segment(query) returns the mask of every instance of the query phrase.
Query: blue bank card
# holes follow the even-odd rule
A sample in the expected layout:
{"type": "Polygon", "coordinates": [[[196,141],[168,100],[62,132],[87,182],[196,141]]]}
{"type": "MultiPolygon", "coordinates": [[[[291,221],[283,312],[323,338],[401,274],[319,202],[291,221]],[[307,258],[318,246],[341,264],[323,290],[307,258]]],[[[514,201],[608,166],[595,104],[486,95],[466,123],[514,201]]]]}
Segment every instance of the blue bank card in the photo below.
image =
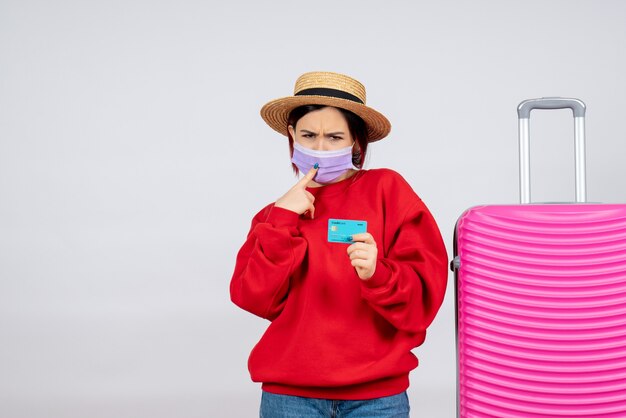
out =
{"type": "Polygon", "coordinates": [[[353,243],[351,237],[355,234],[367,232],[367,221],[357,220],[329,219],[328,226],[328,242],[347,243],[353,243]]]}

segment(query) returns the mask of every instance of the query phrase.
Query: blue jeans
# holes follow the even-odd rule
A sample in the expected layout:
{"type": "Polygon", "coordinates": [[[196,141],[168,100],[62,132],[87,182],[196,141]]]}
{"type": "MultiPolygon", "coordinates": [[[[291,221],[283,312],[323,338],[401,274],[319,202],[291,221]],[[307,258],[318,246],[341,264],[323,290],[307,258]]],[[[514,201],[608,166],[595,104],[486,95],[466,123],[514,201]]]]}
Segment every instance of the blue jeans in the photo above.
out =
{"type": "Polygon", "coordinates": [[[301,397],[275,394],[263,391],[260,410],[260,418],[408,418],[410,408],[406,392],[397,395],[366,400],[331,400],[301,397]]]}

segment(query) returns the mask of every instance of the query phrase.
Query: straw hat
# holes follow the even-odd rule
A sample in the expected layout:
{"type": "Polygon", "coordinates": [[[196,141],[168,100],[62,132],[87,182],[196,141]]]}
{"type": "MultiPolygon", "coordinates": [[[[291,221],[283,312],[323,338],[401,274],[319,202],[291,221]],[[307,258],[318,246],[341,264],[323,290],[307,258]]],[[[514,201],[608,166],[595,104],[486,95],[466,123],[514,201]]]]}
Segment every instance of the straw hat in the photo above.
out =
{"type": "Polygon", "coordinates": [[[358,81],[345,75],[331,72],[309,72],[300,76],[295,83],[294,95],[277,99],[269,102],[263,106],[260,113],[265,122],[274,130],[286,136],[288,135],[288,117],[291,111],[299,106],[316,104],[331,106],[348,110],[361,117],[366,124],[368,135],[368,142],[373,142],[382,139],[390,132],[391,124],[385,116],[370,107],[366,106],[366,94],[365,87],[358,81]]]}

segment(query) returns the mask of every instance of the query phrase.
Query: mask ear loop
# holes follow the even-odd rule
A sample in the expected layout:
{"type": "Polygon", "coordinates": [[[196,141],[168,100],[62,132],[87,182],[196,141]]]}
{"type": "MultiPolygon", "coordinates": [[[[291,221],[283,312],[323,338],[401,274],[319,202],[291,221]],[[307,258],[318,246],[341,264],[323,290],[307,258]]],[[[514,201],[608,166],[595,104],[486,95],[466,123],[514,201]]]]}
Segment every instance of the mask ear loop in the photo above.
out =
{"type": "Polygon", "coordinates": [[[359,169],[359,165],[362,167],[363,164],[361,150],[359,144],[355,141],[353,146],[352,155],[352,163],[354,167],[354,169],[359,169]]]}

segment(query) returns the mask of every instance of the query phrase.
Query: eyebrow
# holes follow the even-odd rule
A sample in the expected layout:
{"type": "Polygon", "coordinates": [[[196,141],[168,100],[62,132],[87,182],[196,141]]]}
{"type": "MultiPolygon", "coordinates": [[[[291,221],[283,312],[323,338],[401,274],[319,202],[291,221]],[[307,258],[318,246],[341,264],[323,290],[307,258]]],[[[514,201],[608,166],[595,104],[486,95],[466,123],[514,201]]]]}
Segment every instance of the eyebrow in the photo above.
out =
{"type": "MultiPolygon", "coordinates": [[[[325,135],[328,136],[332,136],[341,135],[345,135],[345,133],[341,131],[336,131],[338,132],[330,132],[325,135]]],[[[311,134],[318,135],[317,133],[306,129],[301,129],[300,132],[309,133],[311,134]]]]}

